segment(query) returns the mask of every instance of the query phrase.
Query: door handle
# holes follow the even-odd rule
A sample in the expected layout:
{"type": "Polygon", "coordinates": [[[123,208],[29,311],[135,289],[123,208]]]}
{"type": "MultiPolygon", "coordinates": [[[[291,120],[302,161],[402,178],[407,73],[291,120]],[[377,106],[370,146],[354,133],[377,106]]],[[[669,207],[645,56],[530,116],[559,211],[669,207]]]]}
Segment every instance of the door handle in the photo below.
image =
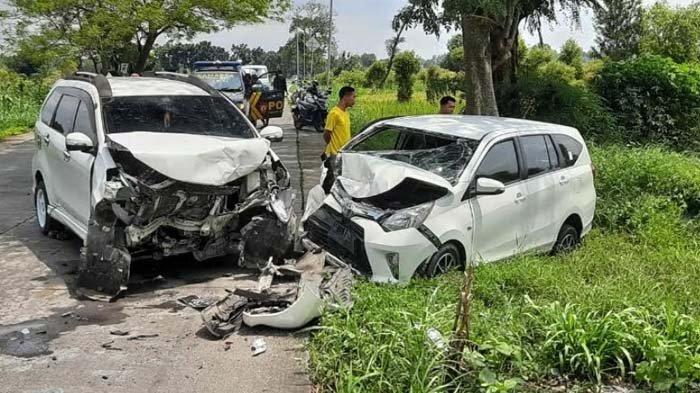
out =
{"type": "Polygon", "coordinates": [[[565,176],[561,176],[559,180],[559,184],[561,185],[565,185],[569,183],[569,178],[565,176]]]}
{"type": "Polygon", "coordinates": [[[64,161],[70,161],[71,157],[71,153],[68,151],[63,151],[64,161]]]}
{"type": "Polygon", "coordinates": [[[517,193],[515,199],[515,203],[524,202],[527,198],[524,194],[520,193],[517,193]]]}
{"type": "Polygon", "coordinates": [[[46,144],[48,145],[50,141],[50,135],[48,134],[44,135],[42,137],[45,143],[46,144]]]}

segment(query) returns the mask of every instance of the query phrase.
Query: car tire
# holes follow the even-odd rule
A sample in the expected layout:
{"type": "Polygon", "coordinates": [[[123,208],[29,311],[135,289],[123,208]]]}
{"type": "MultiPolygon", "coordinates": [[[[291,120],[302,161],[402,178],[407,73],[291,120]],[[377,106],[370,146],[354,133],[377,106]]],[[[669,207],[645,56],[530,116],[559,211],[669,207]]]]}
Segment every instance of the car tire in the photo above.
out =
{"type": "Polygon", "coordinates": [[[551,253],[556,254],[567,253],[572,251],[578,247],[580,243],[580,234],[578,230],[573,226],[569,224],[564,224],[560,230],[555,244],[551,253]]]}
{"type": "Polygon", "coordinates": [[[47,191],[43,181],[39,180],[37,183],[34,194],[34,203],[36,216],[38,225],[42,234],[47,235],[52,231],[58,228],[59,224],[48,214],[48,208],[49,204],[47,191]]]}
{"type": "Polygon", "coordinates": [[[423,274],[427,277],[436,277],[458,267],[462,267],[464,263],[461,259],[459,250],[455,244],[448,243],[441,246],[438,250],[427,262],[423,271],[423,274]]]}

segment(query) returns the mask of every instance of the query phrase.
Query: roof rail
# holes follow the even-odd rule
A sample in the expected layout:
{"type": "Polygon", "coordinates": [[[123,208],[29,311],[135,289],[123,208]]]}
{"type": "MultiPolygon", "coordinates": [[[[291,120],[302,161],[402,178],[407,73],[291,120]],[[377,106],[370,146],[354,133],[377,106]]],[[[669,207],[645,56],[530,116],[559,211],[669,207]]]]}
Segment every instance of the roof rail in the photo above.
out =
{"type": "Polygon", "coordinates": [[[143,73],[143,77],[151,77],[160,78],[178,81],[191,84],[203,90],[212,96],[220,96],[219,92],[201,79],[191,75],[172,72],[159,71],[155,72],[148,71],[143,73]]]}
{"type": "Polygon", "coordinates": [[[89,83],[95,86],[98,92],[98,95],[102,98],[107,98],[112,97],[112,93],[110,84],[106,77],[102,75],[83,71],[78,71],[71,75],[66,76],[62,79],[67,80],[81,81],[89,83]]]}

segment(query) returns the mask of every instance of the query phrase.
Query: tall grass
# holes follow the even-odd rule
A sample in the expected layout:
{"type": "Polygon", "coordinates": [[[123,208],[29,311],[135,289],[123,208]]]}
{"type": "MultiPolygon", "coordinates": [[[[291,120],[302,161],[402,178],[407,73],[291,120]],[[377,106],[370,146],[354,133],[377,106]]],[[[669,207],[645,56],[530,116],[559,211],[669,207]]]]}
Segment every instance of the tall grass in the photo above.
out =
{"type": "Polygon", "coordinates": [[[29,78],[17,74],[0,67],[0,139],[7,136],[23,133],[35,123],[43,100],[55,76],[43,79],[39,78],[29,78]]]}
{"type": "MultiPolygon", "coordinates": [[[[577,251],[565,256],[524,255],[502,262],[477,266],[473,292],[472,337],[476,347],[463,353],[461,373],[455,381],[446,378],[454,368],[426,335],[426,328],[435,327],[449,340],[461,277],[457,272],[431,280],[415,280],[406,286],[379,285],[360,280],[356,287],[353,310],[323,315],[323,329],[310,339],[311,372],[323,392],[412,392],[445,391],[447,380],[457,391],[570,391],[608,384],[629,384],[661,391],[700,391],[700,203],[700,159],[657,148],[631,148],[613,145],[592,147],[591,152],[597,167],[598,214],[595,228],[577,251]]],[[[359,91],[355,119],[399,113],[392,95],[359,91]]],[[[434,112],[426,102],[414,102],[410,108],[420,113],[434,112]]]]}

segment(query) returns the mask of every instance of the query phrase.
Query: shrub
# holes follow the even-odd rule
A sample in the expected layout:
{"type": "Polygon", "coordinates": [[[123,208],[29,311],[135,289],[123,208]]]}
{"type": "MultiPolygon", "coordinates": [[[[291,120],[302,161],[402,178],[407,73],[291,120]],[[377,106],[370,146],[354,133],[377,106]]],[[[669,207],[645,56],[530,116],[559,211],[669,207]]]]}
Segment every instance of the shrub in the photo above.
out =
{"type": "Polygon", "coordinates": [[[504,116],[532,119],[566,125],[574,127],[581,131],[588,139],[602,141],[618,141],[619,137],[614,117],[602,103],[599,97],[588,89],[581,83],[571,84],[556,78],[548,78],[541,76],[521,77],[516,84],[507,84],[499,88],[498,100],[500,112],[504,116]]]}
{"type": "Polygon", "coordinates": [[[605,65],[595,83],[596,89],[619,119],[628,140],[643,144],[654,143],[662,143],[678,149],[700,149],[700,66],[678,64],[669,59],[656,56],[645,56],[621,62],[610,62],[605,65]]]}
{"type": "Polygon", "coordinates": [[[457,73],[434,66],[426,70],[425,75],[426,97],[429,102],[435,102],[443,96],[449,94],[453,94],[459,88],[459,79],[457,73]]]}
{"type": "Polygon", "coordinates": [[[337,83],[344,85],[356,87],[361,87],[365,86],[366,79],[363,70],[345,70],[347,71],[342,71],[336,79],[337,83]]]}
{"type": "Polygon", "coordinates": [[[376,61],[368,68],[365,77],[365,85],[374,88],[378,88],[381,81],[384,77],[387,71],[387,67],[386,62],[382,61],[376,61]]]}
{"type": "Polygon", "coordinates": [[[43,77],[39,76],[29,78],[0,67],[0,134],[8,135],[17,133],[19,129],[25,129],[32,126],[36,120],[41,104],[51,85],[58,77],[57,72],[43,77]]]}
{"type": "Polygon", "coordinates": [[[410,51],[398,53],[395,58],[393,67],[396,74],[396,81],[398,86],[397,95],[398,101],[403,102],[410,101],[413,91],[414,75],[420,71],[420,63],[414,52],[410,51]]]}

